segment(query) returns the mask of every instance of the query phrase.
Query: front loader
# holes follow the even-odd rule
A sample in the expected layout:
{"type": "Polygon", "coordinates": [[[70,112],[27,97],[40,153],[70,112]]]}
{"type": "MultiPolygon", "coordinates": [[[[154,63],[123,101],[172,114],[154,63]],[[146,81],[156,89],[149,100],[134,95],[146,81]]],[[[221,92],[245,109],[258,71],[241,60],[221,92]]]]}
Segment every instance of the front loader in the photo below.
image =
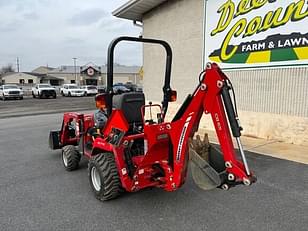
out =
{"type": "Polygon", "coordinates": [[[50,132],[50,146],[53,150],[62,148],[62,156],[64,167],[69,171],[77,169],[82,154],[89,159],[88,169],[90,185],[96,197],[100,200],[108,200],[117,197],[122,191],[133,192],[149,187],[158,187],[168,191],[175,191],[184,184],[187,177],[187,171],[190,161],[193,179],[202,189],[210,189],[218,187],[228,189],[239,184],[250,185],[257,180],[249,168],[240,140],[241,130],[236,109],[233,105],[229,90],[233,90],[231,82],[215,63],[209,63],[199,77],[199,82],[194,92],[188,95],[186,99],[171,121],[166,121],[165,117],[169,102],[176,101],[176,91],[172,90],[170,86],[172,52],[168,43],[161,40],[130,37],[119,37],[111,42],[108,50],[107,67],[107,93],[104,99],[107,103],[108,119],[106,124],[102,131],[94,137],[88,132],[94,125],[93,114],[65,113],[61,130],[50,132]],[[139,92],[114,95],[112,88],[113,84],[113,68],[114,50],[117,44],[122,41],[129,41],[162,45],[166,51],[166,65],[162,104],[145,104],[144,94],[139,92]],[[193,138],[198,129],[200,120],[203,114],[210,114],[219,140],[221,151],[201,141],[199,137],[193,138]],[[240,153],[239,158],[233,146],[232,135],[236,140],[240,153]]]}

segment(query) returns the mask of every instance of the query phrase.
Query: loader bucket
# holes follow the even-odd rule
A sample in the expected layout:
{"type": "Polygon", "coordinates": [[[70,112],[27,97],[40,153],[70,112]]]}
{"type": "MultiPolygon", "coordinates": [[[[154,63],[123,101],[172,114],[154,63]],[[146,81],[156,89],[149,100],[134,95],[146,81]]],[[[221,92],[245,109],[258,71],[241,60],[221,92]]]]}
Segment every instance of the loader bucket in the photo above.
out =
{"type": "Polygon", "coordinates": [[[197,134],[196,139],[190,141],[190,165],[193,179],[197,186],[204,190],[210,190],[220,186],[222,184],[223,180],[222,174],[224,173],[225,169],[223,157],[220,151],[210,145],[208,141],[207,135],[206,133],[203,142],[197,134]]]}
{"type": "Polygon", "coordinates": [[[60,140],[59,135],[60,137],[60,131],[50,131],[49,138],[49,147],[53,150],[57,149],[61,149],[62,147],[60,143],[60,140]]]}

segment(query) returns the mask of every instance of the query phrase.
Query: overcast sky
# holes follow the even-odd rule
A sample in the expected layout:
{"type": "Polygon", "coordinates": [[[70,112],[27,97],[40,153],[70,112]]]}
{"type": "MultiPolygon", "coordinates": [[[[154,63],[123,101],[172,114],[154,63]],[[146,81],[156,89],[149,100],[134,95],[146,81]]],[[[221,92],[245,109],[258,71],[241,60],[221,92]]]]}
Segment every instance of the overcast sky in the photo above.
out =
{"type": "MultiPolygon", "coordinates": [[[[72,57],[77,57],[77,65],[83,65],[89,62],[93,62],[98,65],[105,64],[107,48],[110,41],[114,38],[121,35],[126,35],[139,36],[141,28],[133,26],[132,21],[119,19],[112,16],[111,12],[129,0],[22,0],[0,0],[0,15],[1,19],[0,28],[0,67],[12,63],[16,70],[16,58],[19,56],[21,71],[30,71],[39,66],[47,66],[56,67],[62,65],[73,65],[72,57]]],[[[141,45],[129,44],[125,47],[122,43],[116,51],[115,58],[117,62],[127,65],[140,65],[142,60],[141,55],[141,45]]]]}

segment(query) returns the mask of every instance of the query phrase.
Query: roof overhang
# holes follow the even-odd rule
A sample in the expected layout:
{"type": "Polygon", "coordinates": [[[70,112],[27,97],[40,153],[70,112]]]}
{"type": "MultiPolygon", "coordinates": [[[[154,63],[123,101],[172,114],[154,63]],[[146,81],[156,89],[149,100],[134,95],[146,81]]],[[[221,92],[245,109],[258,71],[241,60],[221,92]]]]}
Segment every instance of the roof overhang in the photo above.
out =
{"type": "Polygon", "coordinates": [[[112,12],[113,16],[115,16],[120,18],[127,19],[135,21],[142,21],[142,18],[145,13],[156,7],[167,0],[130,0],[112,12]]]}

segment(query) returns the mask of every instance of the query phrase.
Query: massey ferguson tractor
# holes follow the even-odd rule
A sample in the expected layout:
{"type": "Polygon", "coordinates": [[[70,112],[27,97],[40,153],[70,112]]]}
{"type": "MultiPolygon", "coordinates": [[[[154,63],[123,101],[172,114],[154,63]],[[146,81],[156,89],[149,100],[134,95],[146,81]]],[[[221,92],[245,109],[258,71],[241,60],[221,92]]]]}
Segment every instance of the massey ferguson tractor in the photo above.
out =
{"type": "Polygon", "coordinates": [[[197,185],[204,189],[221,188],[225,190],[240,184],[250,185],[257,180],[249,168],[240,140],[241,129],[237,115],[237,111],[233,104],[230,92],[233,88],[229,79],[215,63],[208,64],[205,69],[199,76],[199,83],[193,93],[188,95],[186,99],[171,121],[165,121],[165,117],[168,107],[168,103],[176,100],[176,91],[172,90],[170,86],[172,51],[168,43],[161,40],[130,37],[119,37],[111,42],[108,49],[107,68],[107,93],[99,99],[107,105],[108,119],[103,129],[98,132],[90,132],[95,127],[93,114],[83,114],[68,112],[64,114],[61,131],[50,131],[49,145],[51,149],[62,149],[62,158],[64,167],[68,172],[77,169],[82,155],[88,159],[88,169],[90,185],[97,199],[104,201],[116,198],[122,192],[134,192],[149,187],[158,187],[168,191],[175,191],[185,183],[189,163],[192,170],[192,176],[197,185]],[[117,44],[122,41],[129,41],[158,44],[164,47],[166,52],[166,65],[163,92],[163,100],[161,104],[145,104],[144,94],[140,92],[132,92],[114,95],[113,90],[113,72],[114,50],[117,44]],[[200,137],[193,138],[198,129],[200,120],[203,113],[211,115],[220,145],[221,151],[205,142],[201,141],[200,137]],[[232,140],[231,132],[238,145],[239,155],[235,151],[232,140]]]}

